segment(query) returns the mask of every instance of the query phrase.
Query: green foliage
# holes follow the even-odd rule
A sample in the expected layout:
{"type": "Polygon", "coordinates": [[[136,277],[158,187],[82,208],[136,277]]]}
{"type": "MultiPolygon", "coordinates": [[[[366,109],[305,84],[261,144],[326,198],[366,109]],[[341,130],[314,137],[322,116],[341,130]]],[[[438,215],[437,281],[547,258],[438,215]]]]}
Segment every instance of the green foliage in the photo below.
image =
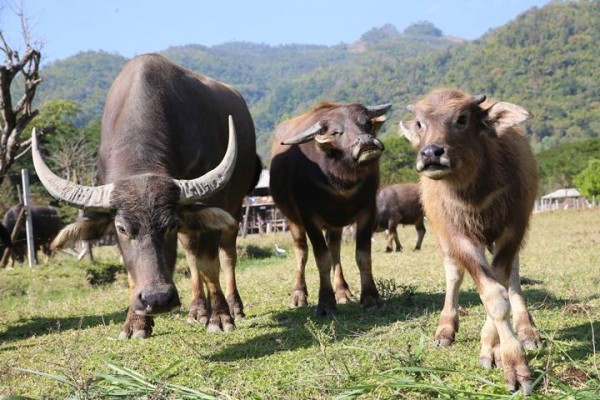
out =
{"type": "Polygon", "coordinates": [[[580,191],[586,198],[591,199],[600,196],[600,159],[590,159],[586,168],[577,175],[575,176],[574,181],[580,191]]]}
{"type": "MultiPolygon", "coordinates": [[[[524,125],[536,153],[562,144],[597,138],[600,131],[600,49],[600,30],[596,27],[600,17],[600,2],[589,0],[564,2],[552,2],[541,8],[533,8],[502,27],[492,30],[478,40],[468,41],[442,36],[440,30],[427,21],[408,26],[401,34],[391,25],[373,29],[355,43],[332,46],[298,45],[272,46],[242,42],[234,42],[210,47],[195,45],[168,48],[161,54],[193,70],[231,84],[240,91],[248,103],[256,125],[258,153],[268,165],[271,135],[276,125],[283,120],[311,109],[320,100],[373,104],[391,102],[394,106],[387,119],[394,123],[384,126],[383,134],[396,129],[393,125],[404,115],[404,106],[438,86],[456,86],[472,93],[484,93],[489,97],[520,104],[533,113],[534,118],[524,125]]],[[[74,119],[77,126],[83,126],[100,118],[103,101],[125,58],[104,52],[86,52],[45,66],[41,72],[44,82],[38,90],[37,101],[59,98],[75,101],[83,112],[74,119]]],[[[570,181],[574,171],[559,170],[544,178],[549,186],[570,181]]]]}
{"type": "Polygon", "coordinates": [[[381,185],[389,184],[413,182],[417,182],[419,178],[414,166],[416,154],[415,150],[411,146],[409,142],[405,138],[391,134],[382,139],[385,149],[380,159],[380,181],[381,185]]]}

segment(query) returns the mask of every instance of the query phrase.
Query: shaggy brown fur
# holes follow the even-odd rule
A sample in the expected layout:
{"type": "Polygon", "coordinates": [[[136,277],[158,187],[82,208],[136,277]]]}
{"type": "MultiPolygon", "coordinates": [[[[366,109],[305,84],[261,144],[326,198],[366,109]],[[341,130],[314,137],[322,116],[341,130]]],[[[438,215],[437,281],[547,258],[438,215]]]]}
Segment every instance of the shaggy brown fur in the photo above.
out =
{"type": "Polygon", "coordinates": [[[530,391],[533,380],[521,344],[515,335],[515,330],[525,347],[538,347],[541,343],[539,335],[527,311],[519,282],[518,252],[523,243],[536,195],[538,182],[536,161],[518,123],[530,117],[529,113],[521,107],[506,102],[484,102],[484,96],[474,97],[454,89],[441,89],[431,93],[409,109],[415,116],[415,120],[401,123],[402,132],[418,150],[416,166],[421,175],[421,197],[425,212],[444,254],[447,283],[446,299],[435,338],[441,346],[454,342],[455,333],[458,329],[458,292],[465,269],[473,277],[489,318],[482,329],[480,361],[484,367],[503,365],[505,378],[509,388],[514,391],[520,384],[525,394],[530,391]],[[485,247],[493,248],[493,258],[490,264],[485,256],[485,247]],[[510,324],[511,306],[514,318],[514,331],[510,324]]]}

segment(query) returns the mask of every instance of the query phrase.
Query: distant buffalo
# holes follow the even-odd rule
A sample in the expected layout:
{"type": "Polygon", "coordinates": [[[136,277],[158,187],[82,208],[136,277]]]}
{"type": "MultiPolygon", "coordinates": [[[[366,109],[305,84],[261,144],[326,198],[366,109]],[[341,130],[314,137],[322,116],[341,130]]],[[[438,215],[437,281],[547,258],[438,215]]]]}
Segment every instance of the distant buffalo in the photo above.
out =
{"type": "Polygon", "coordinates": [[[387,241],[386,252],[393,252],[392,243],[394,242],[396,247],[396,251],[401,252],[403,248],[398,238],[397,231],[397,225],[415,225],[418,235],[417,243],[414,250],[420,250],[423,239],[426,232],[424,224],[424,215],[420,201],[419,184],[407,183],[409,184],[395,184],[383,186],[378,190],[377,197],[377,206],[378,222],[375,230],[379,232],[387,229],[387,241]]]}
{"type": "MultiPolygon", "coordinates": [[[[42,251],[46,258],[50,257],[52,253],[50,248],[50,244],[64,226],[65,224],[59,216],[56,208],[49,206],[30,206],[29,209],[31,216],[33,230],[34,248],[42,251]]],[[[15,261],[22,263],[25,258],[27,244],[25,219],[23,219],[12,244],[12,256],[15,261]]],[[[13,230],[23,206],[22,203],[11,207],[4,215],[3,222],[10,241],[10,234],[13,230]]]]}

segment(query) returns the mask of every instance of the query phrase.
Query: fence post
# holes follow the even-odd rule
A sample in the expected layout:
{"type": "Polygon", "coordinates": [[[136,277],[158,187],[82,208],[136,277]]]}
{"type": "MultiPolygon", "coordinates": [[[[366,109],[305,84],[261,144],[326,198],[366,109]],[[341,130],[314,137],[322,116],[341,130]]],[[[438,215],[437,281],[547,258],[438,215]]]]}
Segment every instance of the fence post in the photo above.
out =
{"type": "Polygon", "coordinates": [[[37,263],[35,256],[34,239],[32,221],[30,210],[30,203],[29,176],[27,168],[21,170],[22,175],[23,191],[23,202],[26,215],[26,230],[27,246],[28,262],[30,267],[37,263]]]}

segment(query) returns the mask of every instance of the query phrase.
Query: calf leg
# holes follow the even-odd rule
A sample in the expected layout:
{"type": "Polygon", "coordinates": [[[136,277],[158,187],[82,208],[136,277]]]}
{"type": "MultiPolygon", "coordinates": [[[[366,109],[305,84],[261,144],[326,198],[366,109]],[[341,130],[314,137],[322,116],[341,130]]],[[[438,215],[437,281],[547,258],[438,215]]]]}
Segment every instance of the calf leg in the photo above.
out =
{"type": "Polygon", "coordinates": [[[243,304],[237,288],[236,277],[235,272],[237,260],[236,242],[237,238],[237,231],[234,230],[230,232],[223,232],[222,235],[219,255],[221,267],[224,275],[225,285],[225,296],[232,316],[236,319],[240,319],[245,317],[243,309],[243,304]]]}
{"type": "Polygon", "coordinates": [[[509,295],[513,316],[513,321],[514,329],[518,336],[524,348],[529,350],[542,348],[542,341],[538,330],[535,325],[531,316],[527,309],[525,299],[522,292],[520,283],[519,260],[518,255],[513,262],[510,278],[509,287],[509,295]]]}
{"type": "Polygon", "coordinates": [[[200,275],[198,265],[200,264],[196,252],[189,250],[193,245],[188,235],[179,234],[178,238],[184,249],[186,254],[186,258],[190,272],[192,287],[192,299],[188,316],[188,323],[199,323],[205,325],[208,320],[208,306],[207,299],[204,287],[204,282],[202,276],[200,275]]]}
{"type": "Polygon", "coordinates": [[[327,244],[332,256],[333,270],[334,279],[333,284],[337,304],[344,304],[353,299],[353,295],[344,277],[340,259],[341,245],[341,239],[342,229],[334,228],[328,229],[326,234],[327,244]]]}
{"type": "Polygon", "coordinates": [[[418,237],[416,245],[414,249],[416,251],[421,249],[421,247],[426,230],[424,224],[423,219],[422,219],[414,225],[417,231],[418,235],[418,237]]]}
{"type": "Polygon", "coordinates": [[[529,394],[532,388],[533,378],[527,362],[523,348],[515,335],[510,323],[510,301],[507,287],[512,266],[512,261],[518,248],[514,246],[499,248],[491,267],[487,261],[483,247],[470,246],[467,240],[460,240],[464,245],[461,251],[462,262],[474,280],[488,318],[482,332],[482,352],[480,356],[480,360],[484,366],[502,363],[504,377],[510,391],[514,391],[520,386],[524,394],[529,394]],[[496,351],[496,336],[492,328],[492,323],[496,330],[500,350],[496,351]],[[482,360],[482,358],[491,357],[489,348],[492,348],[493,360],[482,360]],[[511,260],[507,263],[502,261],[511,260]]]}
{"type": "Polygon", "coordinates": [[[455,340],[455,335],[459,328],[458,300],[460,287],[462,283],[465,269],[448,256],[444,257],[444,263],[446,282],[446,289],[444,306],[440,316],[438,327],[435,334],[435,340],[438,345],[444,347],[452,344],[455,340]]]}
{"type": "Polygon", "coordinates": [[[371,240],[374,224],[374,217],[376,214],[374,209],[362,212],[357,219],[357,227],[356,242],[355,259],[360,272],[361,286],[361,294],[360,299],[362,307],[368,311],[382,309],[384,304],[379,295],[372,273],[371,244],[371,240]]]}
{"type": "Polygon", "coordinates": [[[308,293],[305,278],[305,268],[308,256],[308,248],[306,234],[305,230],[300,226],[290,221],[289,224],[289,228],[293,239],[296,264],[295,271],[295,282],[292,289],[291,307],[294,308],[308,305],[307,304],[308,293]]]}

